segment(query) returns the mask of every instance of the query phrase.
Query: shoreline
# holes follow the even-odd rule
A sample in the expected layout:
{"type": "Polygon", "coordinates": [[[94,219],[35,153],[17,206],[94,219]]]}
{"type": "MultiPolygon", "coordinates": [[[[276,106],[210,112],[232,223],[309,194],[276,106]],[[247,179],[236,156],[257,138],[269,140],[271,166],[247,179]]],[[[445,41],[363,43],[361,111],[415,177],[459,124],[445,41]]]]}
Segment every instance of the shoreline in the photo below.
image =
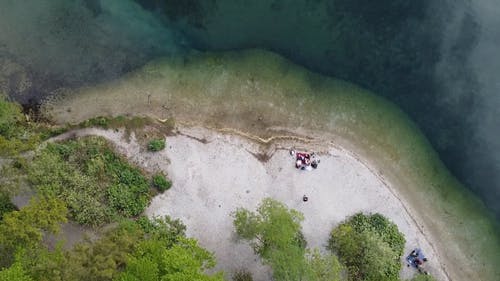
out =
{"type": "Polygon", "coordinates": [[[313,136],[318,144],[337,144],[353,152],[369,164],[377,175],[389,180],[400,197],[404,198],[411,213],[417,213],[421,219],[418,223],[422,230],[434,237],[443,264],[452,280],[491,280],[500,275],[500,269],[495,266],[500,260],[500,227],[476,196],[462,186],[446,169],[414,123],[394,105],[352,84],[315,74],[294,65],[284,59],[269,52],[251,50],[240,52],[196,54],[184,60],[166,59],[153,62],[138,71],[112,82],[64,93],[45,103],[43,111],[57,123],[77,123],[92,117],[103,115],[107,116],[128,115],[148,116],[158,120],[174,117],[183,124],[197,124],[204,127],[237,131],[271,143],[270,136],[293,134],[300,137],[313,136]]]}
{"type": "MultiPolygon", "coordinates": [[[[375,205],[392,205],[394,209],[383,208],[379,210],[392,221],[399,221],[398,227],[404,233],[407,240],[404,253],[401,260],[402,264],[401,274],[402,278],[409,278],[417,271],[412,268],[406,268],[404,261],[405,254],[415,247],[423,247],[429,258],[429,269],[438,280],[452,280],[447,273],[447,268],[442,264],[440,255],[434,245],[436,241],[420,227],[419,220],[407,207],[405,200],[400,197],[390,183],[365,161],[361,159],[355,152],[348,150],[339,145],[329,145],[317,147],[324,150],[321,154],[322,162],[317,171],[305,172],[297,170],[291,165],[287,168],[292,172],[281,179],[297,174],[301,177],[327,175],[331,170],[324,171],[322,166],[329,162],[347,161],[343,164],[355,167],[354,171],[360,178],[367,177],[372,179],[364,183],[355,176],[345,176],[355,183],[350,189],[363,188],[368,188],[370,194],[377,194],[375,198],[367,198],[364,194],[357,195],[365,201],[373,201],[369,204],[363,204],[346,213],[343,209],[335,208],[333,213],[337,214],[333,226],[349,216],[359,211],[371,213],[377,212],[375,205]],[[379,198],[385,198],[385,202],[379,198]]],[[[188,235],[200,240],[201,245],[212,251],[216,250],[216,256],[222,256],[222,263],[218,263],[218,270],[227,269],[229,263],[229,271],[238,269],[226,254],[222,254],[221,250],[225,252],[232,248],[238,248],[241,252],[238,259],[240,264],[249,264],[257,280],[267,280],[268,276],[259,272],[269,273],[269,269],[260,263],[260,258],[252,253],[250,247],[245,243],[233,243],[231,239],[223,239],[226,235],[220,233],[216,236],[219,243],[212,241],[213,232],[192,224],[194,219],[187,214],[198,208],[199,204],[179,206],[172,197],[182,197],[188,186],[192,186],[193,182],[182,183],[180,179],[174,180],[172,190],[155,197],[145,212],[151,217],[168,214],[175,218],[179,215],[188,228],[188,235]],[[183,212],[171,210],[184,208],[190,209],[183,212]],[[228,245],[221,246],[221,240],[228,245]]],[[[219,146],[233,148],[242,152],[240,160],[254,162],[266,168],[266,174],[275,175],[281,173],[271,167],[280,164],[287,164],[282,161],[294,162],[287,158],[288,150],[286,146],[293,143],[298,144],[296,140],[289,142],[274,139],[273,143],[275,147],[267,162],[257,158],[254,154],[267,152],[269,142],[261,141],[254,137],[248,138],[244,132],[230,132],[197,126],[178,127],[175,134],[166,137],[168,146],[175,151],[176,147],[184,145],[206,147],[213,143],[219,143],[219,146]]],[[[173,171],[171,160],[175,156],[170,152],[149,153],[142,148],[133,135],[128,142],[125,138],[123,130],[116,131],[93,128],[71,130],[51,140],[55,141],[75,137],[94,135],[104,137],[115,146],[117,150],[138,166],[151,172],[158,170],[176,175],[180,172],[173,171]]],[[[314,225],[311,231],[306,225],[305,233],[309,245],[325,250],[322,245],[328,241],[311,241],[318,236],[310,233],[322,232],[321,237],[325,238],[325,230],[317,230],[324,222],[314,224],[316,214],[305,208],[309,212],[305,222],[314,225]]],[[[306,204],[315,204],[315,197],[330,194],[330,197],[339,197],[332,191],[327,191],[330,187],[322,186],[323,191],[316,195],[313,189],[309,195],[313,201],[306,204]]],[[[227,230],[227,223],[218,226],[220,219],[230,221],[231,226],[231,218],[226,213],[221,217],[213,217],[215,222],[212,228],[223,229],[227,230]]],[[[212,206],[208,209],[204,208],[202,213],[214,211],[212,206]]],[[[307,145],[309,150],[315,151],[316,145],[307,145]]],[[[207,192],[218,193],[215,197],[223,195],[207,188],[207,192]]],[[[354,195],[358,192],[351,190],[345,194],[354,195]]],[[[189,157],[190,153],[184,151],[182,157],[189,157]]],[[[213,148],[208,148],[209,152],[213,156],[213,148]]],[[[298,203],[297,207],[304,208],[303,204],[298,203]]],[[[257,200],[253,197],[252,204],[256,204],[257,200]]],[[[204,165],[204,163],[194,163],[194,165],[204,165]]],[[[243,181],[234,184],[244,185],[243,181]]],[[[327,181],[318,181],[324,185],[327,181]]],[[[327,228],[326,233],[330,232],[331,228],[327,228]]],[[[216,169],[224,169],[218,165],[216,169]]],[[[224,200],[220,204],[229,203],[224,200]]],[[[350,188],[338,187],[345,190],[350,188]]],[[[218,177],[217,173],[211,176],[218,177]]],[[[310,177],[307,181],[315,179],[310,177]]],[[[258,189],[267,187],[254,187],[258,189]]],[[[247,202],[241,203],[248,206],[247,202]]],[[[332,222],[326,224],[332,226],[332,222]]]]}

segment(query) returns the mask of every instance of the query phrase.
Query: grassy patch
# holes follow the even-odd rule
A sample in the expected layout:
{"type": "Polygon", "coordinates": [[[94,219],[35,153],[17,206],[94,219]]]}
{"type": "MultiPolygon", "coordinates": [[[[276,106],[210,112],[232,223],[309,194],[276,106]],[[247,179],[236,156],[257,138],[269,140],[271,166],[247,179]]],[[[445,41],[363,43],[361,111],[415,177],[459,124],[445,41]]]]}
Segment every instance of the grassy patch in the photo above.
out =
{"type": "Polygon", "coordinates": [[[152,184],[159,192],[163,192],[167,190],[171,187],[171,182],[168,180],[166,178],[163,174],[157,174],[152,177],[152,184]]]}
{"type": "Polygon", "coordinates": [[[165,140],[163,139],[153,139],[148,142],[148,150],[154,152],[160,151],[164,149],[165,147],[165,140]]]}
{"type": "Polygon", "coordinates": [[[49,143],[46,148],[38,153],[28,168],[28,176],[29,180],[39,192],[45,195],[58,197],[67,204],[72,218],[80,224],[95,226],[112,221],[119,217],[128,217],[140,215],[150,200],[149,184],[142,172],[129,164],[126,160],[116,154],[111,148],[105,139],[98,137],[87,137],[58,143],[49,143]]]}

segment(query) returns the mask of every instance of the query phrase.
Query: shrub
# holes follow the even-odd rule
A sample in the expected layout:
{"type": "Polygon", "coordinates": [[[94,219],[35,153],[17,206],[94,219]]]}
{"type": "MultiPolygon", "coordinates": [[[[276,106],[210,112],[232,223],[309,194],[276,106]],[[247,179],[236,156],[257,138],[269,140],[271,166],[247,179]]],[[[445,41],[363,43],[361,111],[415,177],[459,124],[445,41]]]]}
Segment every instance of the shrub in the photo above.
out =
{"type": "Polygon", "coordinates": [[[329,248],[333,251],[338,254],[341,260],[347,267],[350,279],[355,280],[375,281],[376,280],[399,280],[399,272],[401,267],[400,258],[403,252],[405,240],[403,234],[398,231],[397,226],[381,215],[380,214],[370,215],[366,215],[358,213],[342,223],[331,232],[331,236],[329,242],[329,248]]]}
{"type": "Polygon", "coordinates": [[[64,200],[68,206],[71,216],[76,222],[86,225],[97,226],[122,216],[128,217],[140,214],[148,204],[150,198],[149,191],[149,183],[140,170],[132,166],[112,150],[104,138],[97,137],[88,137],[59,143],[49,143],[46,148],[38,153],[28,168],[29,180],[40,193],[47,196],[55,196],[64,200]]]}
{"type": "Polygon", "coordinates": [[[237,270],[233,275],[232,280],[235,281],[253,281],[253,280],[252,276],[250,272],[246,270],[237,270]]]}
{"type": "Polygon", "coordinates": [[[99,116],[97,117],[91,118],[80,123],[80,127],[86,128],[93,127],[100,127],[106,129],[108,128],[109,124],[109,117],[99,116]]]}
{"type": "Polygon", "coordinates": [[[38,144],[40,140],[40,137],[26,121],[22,112],[21,108],[18,104],[6,101],[0,94],[0,155],[5,156],[16,156],[18,153],[27,151],[35,148],[38,144]]]}
{"type": "Polygon", "coordinates": [[[164,149],[165,147],[165,140],[163,139],[154,139],[150,141],[149,140],[148,146],[148,150],[151,151],[156,152],[164,149]]]}
{"type": "Polygon", "coordinates": [[[1,193],[0,194],[0,222],[2,219],[4,214],[15,210],[16,209],[15,205],[11,202],[9,196],[5,194],[1,193]]]}
{"type": "Polygon", "coordinates": [[[0,94],[0,135],[1,135],[7,138],[10,138],[17,133],[17,125],[23,118],[22,112],[20,106],[15,103],[10,102],[6,101],[0,94]]]}
{"type": "Polygon", "coordinates": [[[161,174],[156,174],[158,175],[154,175],[152,179],[152,183],[153,185],[158,191],[163,192],[167,190],[171,187],[171,182],[167,180],[165,176],[161,174]]]}
{"type": "Polygon", "coordinates": [[[123,184],[117,184],[113,185],[107,189],[107,196],[110,206],[119,213],[127,217],[139,215],[144,209],[147,205],[148,199],[146,195],[139,192],[135,192],[134,188],[130,188],[130,187],[123,184]]]}

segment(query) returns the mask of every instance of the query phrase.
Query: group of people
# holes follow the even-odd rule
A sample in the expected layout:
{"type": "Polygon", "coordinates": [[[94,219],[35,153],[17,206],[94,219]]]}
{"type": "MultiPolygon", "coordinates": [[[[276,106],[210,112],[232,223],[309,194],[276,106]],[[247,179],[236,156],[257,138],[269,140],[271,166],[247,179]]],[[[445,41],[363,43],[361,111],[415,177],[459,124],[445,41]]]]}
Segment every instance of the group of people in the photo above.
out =
{"type": "Polygon", "coordinates": [[[295,157],[295,167],[298,169],[305,170],[309,170],[316,169],[321,161],[316,157],[315,153],[297,152],[296,151],[292,149],[290,152],[291,155],[295,157]]]}
{"type": "Polygon", "coordinates": [[[424,274],[428,274],[428,273],[424,268],[424,263],[428,261],[428,260],[420,249],[416,248],[408,255],[406,259],[408,263],[408,268],[410,265],[418,269],[419,272],[424,274]]]}

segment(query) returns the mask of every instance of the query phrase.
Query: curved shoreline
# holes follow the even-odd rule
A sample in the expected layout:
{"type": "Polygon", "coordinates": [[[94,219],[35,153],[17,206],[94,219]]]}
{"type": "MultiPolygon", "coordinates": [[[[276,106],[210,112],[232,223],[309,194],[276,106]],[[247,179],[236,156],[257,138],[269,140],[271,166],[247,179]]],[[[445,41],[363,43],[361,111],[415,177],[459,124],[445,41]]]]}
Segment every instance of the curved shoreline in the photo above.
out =
{"type": "Polygon", "coordinates": [[[212,128],[232,128],[227,130],[242,131],[270,144],[274,135],[286,136],[282,131],[293,132],[299,136],[315,136],[321,144],[335,143],[351,151],[368,162],[378,175],[388,179],[414,213],[418,213],[424,223],[417,224],[436,239],[443,264],[453,280],[492,280],[500,275],[500,270],[496,265],[500,260],[500,232],[497,224],[479,200],[451,176],[416,126],[398,109],[390,103],[348,83],[320,76],[293,65],[280,57],[267,52],[253,50],[244,52],[196,54],[186,59],[166,59],[151,63],[140,70],[116,81],[91,88],[82,89],[46,103],[45,110],[58,123],[75,123],[100,115],[145,115],[155,118],[162,119],[174,116],[183,122],[193,123],[212,128]],[[312,114],[296,114],[295,109],[312,114]]]}
{"type": "MultiPolygon", "coordinates": [[[[409,231],[408,227],[418,230],[417,236],[422,236],[418,240],[425,240],[424,246],[428,243],[427,254],[429,255],[432,265],[431,271],[438,277],[438,280],[452,280],[446,271],[446,267],[441,263],[438,251],[434,246],[434,242],[432,238],[421,229],[418,220],[406,206],[406,202],[397,193],[393,188],[390,183],[375,171],[369,164],[362,160],[353,152],[334,144],[329,144],[330,149],[323,153],[323,157],[332,158],[331,153],[332,149],[339,153],[336,157],[345,157],[350,158],[357,162],[378,179],[381,184],[391,195],[398,203],[397,205],[402,206],[404,210],[404,217],[408,217],[411,221],[408,226],[404,225],[402,231],[409,231]],[[435,267],[439,264],[438,268],[435,267]]],[[[119,151],[136,164],[150,172],[156,172],[151,171],[152,167],[167,172],[171,163],[161,163],[161,159],[168,155],[164,153],[157,155],[149,153],[145,151],[141,151],[141,146],[134,137],[128,143],[125,139],[123,129],[119,132],[101,129],[91,128],[87,129],[79,129],[70,131],[51,139],[51,141],[58,141],[75,137],[82,137],[91,135],[104,137],[114,145],[119,151]]],[[[268,142],[260,142],[255,146],[256,138],[247,138],[245,132],[227,132],[227,130],[215,130],[211,128],[195,127],[182,127],[177,130],[177,134],[167,137],[167,143],[172,143],[174,138],[186,138],[181,142],[188,142],[192,140],[199,143],[200,135],[208,136],[209,141],[200,144],[204,146],[217,140],[221,136],[225,146],[237,146],[237,149],[244,150],[250,154],[255,153],[263,149],[262,145],[268,144],[268,142]]],[[[159,196],[153,200],[155,207],[148,207],[148,212],[150,216],[169,214],[168,210],[166,213],[158,210],[164,204],[160,203],[165,196],[169,197],[171,191],[159,196]]],[[[414,272],[413,268],[402,267],[402,277],[409,278],[414,272]]],[[[405,251],[409,251],[413,246],[409,243],[414,243],[414,234],[410,234],[406,233],[410,240],[405,247],[405,251]]],[[[204,246],[211,250],[220,246],[205,241],[204,246]]],[[[196,238],[201,238],[203,244],[204,233],[190,233],[196,238]]],[[[400,216],[393,212],[384,214],[391,219],[400,216]]],[[[290,143],[278,143],[281,141],[275,139],[277,146],[284,147],[290,143]]],[[[219,264],[220,269],[224,269],[228,264],[219,264]]],[[[175,180],[173,189],[184,188],[176,185],[175,180]]],[[[188,229],[193,226],[188,219],[187,223],[188,229]]],[[[356,212],[345,214],[347,216],[363,210],[356,210],[356,212]]],[[[183,206],[191,209],[198,207],[194,206],[183,206]]],[[[387,199],[386,204],[390,205],[391,199],[387,199]]],[[[182,206],[175,205],[175,209],[182,208],[182,206]]],[[[312,241],[313,246],[320,241],[312,241]]],[[[269,158],[276,157],[274,152],[269,158]]],[[[230,220],[229,216],[221,219],[230,220]]],[[[314,218],[306,217],[308,219],[314,221],[314,218]]],[[[311,197],[318,196],[311,193],[311,197]]],[[[175,193],[172,197],[179,197],[175,193]]],[[[328,160],[324,158],[323,163],[328,160]]],[[[291,171],[295,170],[290,166],[291,171]]],[[[245,255],[250,255],[247,251],[245,255]]],[[[259,262],[255,266],[259,267],[259,262]]],[[[266,164],[261,162],[262,166],[266,164]]],[[[217,225],[211,227],[217,228],[217,225]]],[[[314,145],[309,148],[313,149],[314,145]]],[[[209,192],[214,190],[206,190],[209,192]]],[[[350,179],[355,181],[357,179],[350,179]]],[[[282,152],[287,153],[288,151],[282,152]]]]}

